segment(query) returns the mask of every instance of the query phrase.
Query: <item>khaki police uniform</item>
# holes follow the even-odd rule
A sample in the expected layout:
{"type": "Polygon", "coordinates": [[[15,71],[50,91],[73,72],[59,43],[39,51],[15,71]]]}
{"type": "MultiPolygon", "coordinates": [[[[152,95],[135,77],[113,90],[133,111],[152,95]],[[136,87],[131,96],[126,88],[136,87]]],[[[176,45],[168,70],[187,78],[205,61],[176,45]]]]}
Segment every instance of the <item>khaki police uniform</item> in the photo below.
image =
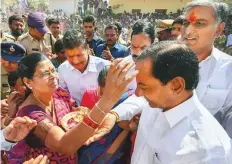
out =
{"type": "Polygon", "coordinates": [[[10,86],[8,82],[8,74],[5,70],[3,66],[1,64],[1,100],[4,99],[8,98],[7,97],[10,93],[10,86]]]}
{"type": "Polygon", "coordinates": [[[17,43],[22,44],[25,48],[27,52],[27,54],[38,53],[38,52],[43,53],[49,52],[52,53],[52,49],[54,48],[54,44],[56,40],[55,39],[50,32],[45,34],[43,39],[39,41],[35,39],[27,32],[28,33],[26,33],[22,35],[18,38],[17,43]]]}

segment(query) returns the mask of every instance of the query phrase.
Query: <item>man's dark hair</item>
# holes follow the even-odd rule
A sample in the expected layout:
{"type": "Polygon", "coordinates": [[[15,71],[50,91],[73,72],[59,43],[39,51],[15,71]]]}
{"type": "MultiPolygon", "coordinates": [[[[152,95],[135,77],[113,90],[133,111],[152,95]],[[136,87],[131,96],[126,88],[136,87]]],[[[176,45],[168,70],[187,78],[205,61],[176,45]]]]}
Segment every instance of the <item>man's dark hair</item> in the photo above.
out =
{"type": "Polygon", "coordinates": [[[131,37],[132,39],[132,36],[143,33],[147,34],[150,38],[152,43],[154,42],[155,38],[155,30],[153,25],[149,22],[143,20],[139,20],[136,22],[135,23],[132,28],[132,32],[131,37]]]}
{"type": "Polygon", "coordinates": [[[98,76],[98,85],[101,87],[105,87],[106,77],[108,73],[109,69],[109,66],[105,66],[100,72],[98,76]]]}
{"type": "Polygon", "coordinates": [[[22,17],[19,15],[13,15],[9,17],[8,22],[9,25],[13,25],[12,24],[14,20],[17,21],[24,22],[22,17]]]}
{"type": "Polygon", "coordinates": [[[51,18],[47,20],[48,27],[49,27],[53,24],[60,24],[59,20],[52,18],[51,18]]]}
{"type": "Polygon", "coordinates": [[[88,16],[84,17],[83,22],[84,25],[84,22],[90,23],[94,23],[92,24],[95,25],[95,17],[92,15],[86,15],[88,16]]]}
{"type": "Polygon", "coordinates": [[[120,22],[116,22],[114,25],[118,28],[118,33],[121,34],[122,30],[122,24],[120,22]]]}
{"type": "Polygon", "coordinates": [[[72,49],[76,47],[78,47],[83,44],[83,40],[82,42],[81,37],[78,31],[72,30],[73,31],[68,31],[64,34],[63,39],[63,48],[66,49],[72,49]]]}
{"type": "Polygon", "coordinates": [[[54,49],[56,54],[60,53],[64,48],[63,49],[63,44],[62,39],[61,41],[60,39],[56,41],[54,45],[54,49]]]}
{"type": "Polygon", "coordinates": [[[172,24],[172,26],[175,24],[179,24],[183,25],[184,17],[182,14],[181,16],[177,17],[172,24]]]}
{"type": "Polygon", "coordinates": [[[106,31],[106,30],[110,29],[114,29],[116,32],[117,33],[118,33],[118,29],[116,25],[112,24],[108,25],[107,25],[106,29],[105,27],[105,33],[106,31]]]}
{"type": "Polygon", "coordinates": [[[188,90],[192,90],[196,88],[198,84],[199,80],[199,62],[197,57],[192,50],[187,47],[184,43],[176,41],[164,41],[156,44],[142,52],[140,56],[137,59],[137,61],[142,60],[148,58],[150,58],[152,62],[152,75],[156,78],[158,79],[165,85],[170,81],[176,77],[182,77],[185,81],[185,89],[188,90]]]}

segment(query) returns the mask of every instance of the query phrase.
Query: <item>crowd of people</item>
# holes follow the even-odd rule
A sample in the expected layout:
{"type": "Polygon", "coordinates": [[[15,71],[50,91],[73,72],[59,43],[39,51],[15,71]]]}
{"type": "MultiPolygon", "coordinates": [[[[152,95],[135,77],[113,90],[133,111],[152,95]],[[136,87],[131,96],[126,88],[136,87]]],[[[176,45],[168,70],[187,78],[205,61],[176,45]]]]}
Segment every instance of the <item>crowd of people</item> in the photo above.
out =
{"type": "Polygon", "coordinates": [[[182,11],[168,15],[155,13],[147,14],[136,14],[124,13],[112,16],[106,14],[102,19],[97,18],[92,15],[81,14],[67,19],[79,27],[71,26],[69,30],[62,29],[62,20],[65,15],[60,11],[49,15],[39,12],[31,12],[27,16],[17,15],[12,15],[8,18],[9,32],[1,32],[1,156],[2,163],[17,164],[41,164],[52,163],[72,164],[76,163],[83,164],[107,163],[114,164],[192,164],[232,164],[232,158],[232,76],[230,72],[232,68],[232,44],[228,30],[228,21],[229,9],[226,4],[204,0],[197,0],[187,4],[182,11]],[[98,24],[104,24],[99,30],[98,24]],[[97,33],[101,28],[102,34],[97,33]],[[57,14],[64,15],[57,18],[57,14]]]}

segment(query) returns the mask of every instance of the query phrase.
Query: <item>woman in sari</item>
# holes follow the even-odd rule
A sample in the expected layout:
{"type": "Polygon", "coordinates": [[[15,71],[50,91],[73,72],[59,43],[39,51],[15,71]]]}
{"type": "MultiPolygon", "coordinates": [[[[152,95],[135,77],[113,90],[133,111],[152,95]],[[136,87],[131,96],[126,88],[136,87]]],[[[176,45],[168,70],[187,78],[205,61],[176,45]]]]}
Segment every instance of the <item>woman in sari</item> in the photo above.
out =
{"type": "Polygon", "coordinates": [[[22,117],[26,116],[37,121],[37,125],[34,130],[30,132],[26,139],[16,145],[8,155],[9,163],[13,164],[16,163],[20,164],[24,161],[36,157],[41,154],[48,156],[50,163],[72,164],[77,163],[77,159],[76,152],[93,134],[107,114],[112,108],[114,104],[118,101],[126,86],[137,74],[137,71],[130,77],[126,79],[126,74],[133,65],[132,63],[122,63],[120,58],[114,61],[111,66],[106,80],[107,80],[106,90],[99,101],[85,117],[82,121],[69,131],[65,132],[61,125],[61,118],[72,110],[73,101],[68,93],[62,89],[58,87],[58,78],[56,70],[49,59],[43,55],[38,53],[37,53],[26,56],[19,62],[19,71],[21,78],[27,89],[26,98],[22,105],[21,105],[17,115],[22,117]]]}
{"type": "MultiPolygon", "coordinates": [[[[117,164],[117,163],[122,164],[126,164],[128,160],[127,160],[130,156],[129,151],[130,153],[130,142],[129,135],[124,135],[124,139],[121,140],[121,142],[117,142],[117,144],[115,144],[115,148],[114,148],[116,151],[109,155],[108,151],[119,136],[121,134],[122,134],[123,129],[124,128],[119,125],[121,124],[115,124],[115,125],[109,134],[105,135],[102,139],[91,144],[87,146],[83,146],[78,152],[78,158],[79,164],[117,164]]],[[[93,88],[86,91],[83,95],[83,97],[80,105],[83,106],[87,107],[90,109],[95,105],[103,94],[105,89],[106,81],[106,77],[109,70],[109,66],[107,66],[99,73],[98,80],[98,88],[93,88]]],[[[125,91],[118,102],[115,104],[113,108],[120,104],[121,103],[134,93],[134,92],[135,91],[130,89],[125,91]]]]}

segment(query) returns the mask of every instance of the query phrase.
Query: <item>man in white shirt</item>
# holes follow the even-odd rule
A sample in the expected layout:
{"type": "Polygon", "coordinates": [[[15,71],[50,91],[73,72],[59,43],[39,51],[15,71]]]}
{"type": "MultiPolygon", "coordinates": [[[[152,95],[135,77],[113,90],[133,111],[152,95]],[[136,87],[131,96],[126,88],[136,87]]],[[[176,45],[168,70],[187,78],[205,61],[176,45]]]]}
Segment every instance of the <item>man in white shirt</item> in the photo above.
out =
{"type": "MultiPolygon", "coordinates": [[[[139,20],[135,22],[132,28],[131,43],[131,44],[129,52],[129,56],[125,57],[125,59],[124,60],[137,62],[136,61],[136,59],[140,54],[143,50],[149,47],[153,44],[155,38],[155,34],[154,27],[151,23],[143,20],[139,20]]],[[[127,87],[127,88],[132,89],[136,89],[136,79],[134,79],[127,87]]]]}
{"type": "Polygon", "coordinates": [[[209,112],[199,101],[194,90],[197,86],[199,79],[199,69],[198,60],[194,53],[183,43],[171,42],[162,42],[144,51],[138,58],[136,64],[136,68],[139,72],[136,78],[137,84],[136,95],[144,97],[150,105],[144,109],[141,116],[131,162],[133,164],[188,164],[192,163],[197,164],[231,164],[232,160],[232,150],[230,138],[214,117],[209,112]],[[152,107],[157,109],[149,108],[152,107]]]}
{"type": "Polygon", "coordinates": [[[105,66],[110,64],[110,62],[100,58],[93,56],[89,55],[92,53],[90,51],[83,43],[79,38],[80,38],[76,32],[72,31],[67,31],[63,38],[63,43],[65,52],[67,59],[67,61],[61,64],[58,69],[59,77],[59,83],[61,87],[68,91],[77,103],[79,105],[82,99],[82,97],[84,93],[87,89],[94,88],[98,86],[97,79],[99,73],[105,66]]]}
{"type": "MultiPolygon", "coordinates": [[[[185,15],[184,24],[182,32],[182,37],[187,46],[194,51],[200,62],[199,66],[200,68],[200,78],[199,83],[196,89],[197,96],[202,104],[209,110],[212,115],[215,115],[219,110],[223,110],[228,109],[232,107],[232,74],[230,73],[232,70],[232,57],[220,51],[214,47],[214,39],[219,36],[224,29],[226,18],[227,5],[223,3],[217,3],[205,1],[191,1],[185,8],[185,15]]],[[[134,103],[139,102],[135,100],[138,98],[134,96],[129,98],[113,110],[119,115],[119,120],[130,119],[137,113],[143,109],[138,109],[134,103]],[[133,108],[123,108],[124,103],[130,104],[132,103],[133,108]]]]}

